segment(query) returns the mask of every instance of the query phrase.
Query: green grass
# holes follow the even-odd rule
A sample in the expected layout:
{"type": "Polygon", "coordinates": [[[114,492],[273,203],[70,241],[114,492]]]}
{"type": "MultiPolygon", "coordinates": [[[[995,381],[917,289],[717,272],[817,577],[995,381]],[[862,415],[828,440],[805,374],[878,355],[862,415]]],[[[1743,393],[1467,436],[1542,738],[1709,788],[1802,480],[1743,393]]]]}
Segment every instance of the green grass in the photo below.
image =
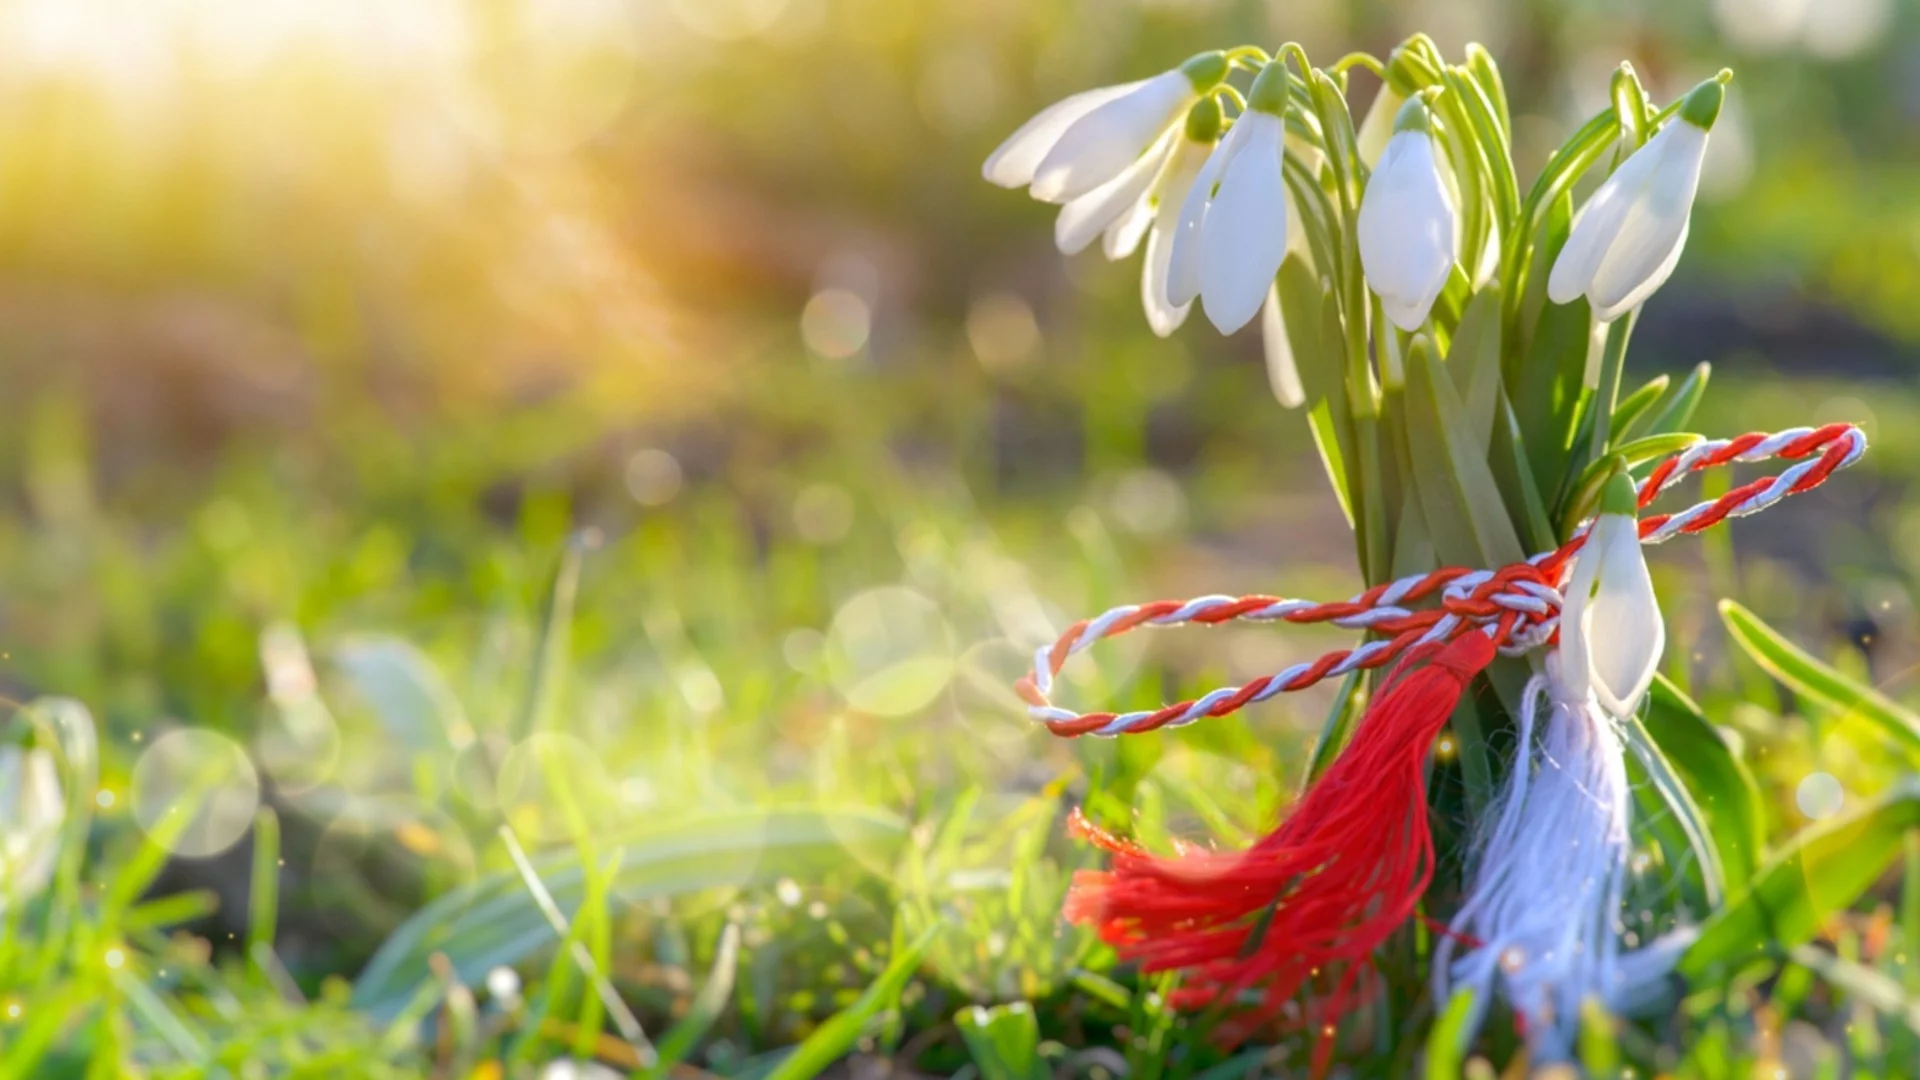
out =
{"type": "MultiPolygon", "coordinates": [[[[89,433],[58,399],[35,403],[21,447],[26,509],[0,523],[14,678],[91,709],[97,752],[76,706],[42,699],[18,714],[14,734],[63,746],[73,768],[69,826],[52,886],[8,907],[0,964],[0,1076],[529,1076],[557,1058],[593,1058],[622,1075],[809,1077],[856,1053],[931,1075],[1207,1077],[1290,1074],[1308,1052],[1299,1032],[1232,1048],[1165,1005],[1166,979],[1141,977],[1057,913],[1072,871],[1096,861],[1062,832],[1071,806],[1157,845],[1177,836],[1241,843],[1263,831],[1299,784],[1334,690],[1154,737],[1056,742],[1030,727],[1008,688],[1048,627],[1127,599],[1239,589],[1334,597],[1356,588],[1343,521],[1313,462],[1303,422],[1270,405],[1250,365],[1179,360],[1095,339],[1084,357],[989,377],[958,356],[913,368],[770,362],[706,416],[609,431],[579,399],[394,433],[378,415],[339,414],[314,438],[229,448],[210,475],[156,463],[135,483],[95,483],[89,433]],[[179,785],[189,809],[148,831],[139,821],[141,754],[181,724],[222,732],[250,751],[270,798],[215,859],[169,858],[193,806],[231,796],[231,781],[179,785]],[[686,483],[669,503],[642,507],[622,490],[627,455],[645,445],[676,452],[686,483]],[[995,418],[1040,443],[1020,452],[994,440],[995,418]]],[[[1728,898],[1670,1005],[1648,1017],[1592,1017],[1583,1046],[1590,1067],[1715,1077],[1783,1061],[1895,1077],[1920,1049],[1920,813],[1908,773],[1913,687],[1890,668],[1911,653],[1913,564],[1904,561],[1903,440],[1920,401],[1876,392],[1876,455],[1823,502],[1662,549],[1653,559],[1677,642],[1649,730],[1696,804],[1728,898]],[[1805,836],[1795,788],[1814,768],[1836,776],[1846,809],[1805,836]],[[1885,642],[1865,653],[1835,632],[1854,614],[1875,618],[1885,642]]],[[[1086,704],[1151,704],[1338,644],[1341,634],[1271,627],[1136,635],[1074,663],[1064,694],[1086,704]]],[[[1359,1075],[1505,1066],[1517,1043],[1501,1012],[1475,1047],[1449,1046],[1411,934],[1381,955],[1394,992],[1360,1014],[1339,1055],[1359,1075]]],[[[1711,433],[1808,421],[1804,403],[1857,389],[1741,382],[1717,384],[1696,424],[1711,433]]],[[[1639,896],[1649,927],[1704,913],[1706,880],[1657,820],[1639,896]]],[[[1434,766],[1458,805],[1456,765],[1434,766]]]]}

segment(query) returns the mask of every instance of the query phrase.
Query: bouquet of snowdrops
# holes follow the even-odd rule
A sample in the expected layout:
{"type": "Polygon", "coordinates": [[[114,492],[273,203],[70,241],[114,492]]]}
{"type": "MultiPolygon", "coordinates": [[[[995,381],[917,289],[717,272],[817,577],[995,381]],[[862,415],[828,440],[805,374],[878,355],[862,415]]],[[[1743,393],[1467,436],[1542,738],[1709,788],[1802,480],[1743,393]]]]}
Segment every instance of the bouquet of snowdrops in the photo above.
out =
{"type": "Polygon", "coordinates": [[[1243,852],[1188,848],[1164,858],[1079,817],[1076,829],[1112,854],[1111,868],[1079,876],[1066,911],[1147,970],[1181,972],[1180,1004],[1224,1009],[1238,1038],[1291,1022],[1316,1037],[1321,1068],[1362,1013],[1415,1007],[1376,991],[1383,950],[1399,934],[1412,938],[1446,1036],[1434,1053],[1458,1055],[1496,1007],[1511,1015],[1534,1062],[1570,1058],[1586,1021],[1672,1002],[1676,987],[1738,957],[1769,896],[1752,839],[1740,837],[1700,778],[1727,771],[1726,749],[1684,696],[1656,676],[1665,631],[1641,547],[1746,515],[1817,484],[1864,453],[1864,436],[1847,424],[1711,441],[1685,430],[1707,382],[1704,363],[1675,389],[1664,376],[1623,394],[1624,354],[1639,310],[1671,274],[1683,250],[1705,150],[1732,75],[1725,70],[1663,107],[1650,100],[1629,64],[1613,74],[1610,106],[1580,126],[1527,183],[1513,160],[1511,112],[1497,65],[1476,45],[1456,64],[1418,34],[1381,59],[1358,52],[1317,68],[1298,45],[1205,52],[1147,80],[1078,93],[1038,113],[990,156],[985,178],[1060,205],[1055,238],[1068,254],[1099,241],[1110,260],[1144,249],[1141,300],[1154,333],[1171,335],[1197,301],[1223,334],[1259,321],[1274,394],[1304,413],[1352,532],[1368,591],[1341,603],[1235,595],[1127,606],[1075,625],[1039,654],[1021,689],[1033,716],[1059,735],[1127,735],[1204,720],[1332,676],[1346,676],[1302,796],[1274,832],[1243,852]],[[1229,621],[1330,621],[1368,635],[1357,647],[1157,711],[1082,714],[1052,702],[1053,677],[1072,654],[1135,626],[1229,621]],[[1445,727],[1474,841],[1466,852],[1437,851],[1429,829],[1428,750],[1445,727]],[[1770,458],[1789,467],[1678,513],[1643,513],[1657,497],[1696,470],[1770,458]],[[1623,912],[1650,895],[1679,898],[1664,925],[1627,924],[1623,912]],[[1356,124],[1346,92],[1357,71],[1380,81],[1370,109],[1356,124]]]}

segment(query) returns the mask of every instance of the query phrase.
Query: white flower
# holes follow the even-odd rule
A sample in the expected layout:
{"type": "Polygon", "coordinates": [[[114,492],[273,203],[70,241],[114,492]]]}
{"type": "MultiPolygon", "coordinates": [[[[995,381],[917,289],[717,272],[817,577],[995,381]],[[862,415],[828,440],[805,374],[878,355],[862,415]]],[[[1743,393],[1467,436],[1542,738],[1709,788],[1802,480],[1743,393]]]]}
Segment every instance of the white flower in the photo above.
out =
{"type": "Polygon", "coordinates": [[[1563,677],[1575,698],[1584,699],[1589,689],[1604,709],[1616,717],[1631,716],[1650,684],[1664,648],[1664,626],[1640,544],[1632,484],[1624,475],[1617,475],[1610,481],[1601,512],[1576,556],[1565,594],[1559,632],[1563,677]]]}
{"type": "Polygon", "coordinates": [[[1585,294],[1600,322],[1609,322],[1641,305],[1671,274],[1683,250],[1710,129],[1724,100],[1724,86],[1711,79],[1689,94],[1678,115],[1622,163],[1585,204],[1551,270],[1547,292],[1553,303],[1566,304],[1585,294]]]}
{"type": "Polygon", "coordinates": [[[1213,156],[1214,140],[1199,141],[1193,138],[1191,128],[1165,166],[1148,201],[1152,206],[1152,216],[1146,232],[1146,248],[1141,283],[1142,302],[1150,327],[1157,336],[1166,337],[1182,324],[1190,311],[1191,300],[1175,305],[1168,300],[1168,278],[1182,209],[1202,172],[1213,156]]]}
{"type": "Polygon", "coordinates": [[[1200,297],[1209,318],[1222,333],[1233,333],[1258,314],[1287,251],[1288,223],[1283,167],[1287,84],[1284,64],[1270,62],[1249,90],[1248,105],[1199,174],[1183,206],[1169,269],[1167,302],[1177,307],[1200,297]]]}
{"type": "Polygon", "coordinates": [[[0,746],[0,909],[10,900],[21,901],[38,894],[51,881],[66,809],[56,761],[49,750],[11,745],[0,746]]]}
{"type": "Polygon", "coordinates": [[[1058,204],[1075,200],[1119,177],[1166,137],[1189,107],[1224,80],[1228,67],[1224,52],[1199,54],[1176,69],[1138,82],[1084,92],[1064,99],[1033,117],[992,153],[982,170],[986,180],[1007,187],[1029,186],[1033,197],[1058,204]]]}
{"type": "Polygon", "coordinates": [[[1446,283],[1454,262],[1457,237],[1456,213],[1435,157],[1424,102],[1409,105],[1369,180],[1362,199],[1357,226],[1361,261],[1369,287],[1380,297],[1385,314],[1402,330],[1413,333],[1421,326],[1446,283]]]}

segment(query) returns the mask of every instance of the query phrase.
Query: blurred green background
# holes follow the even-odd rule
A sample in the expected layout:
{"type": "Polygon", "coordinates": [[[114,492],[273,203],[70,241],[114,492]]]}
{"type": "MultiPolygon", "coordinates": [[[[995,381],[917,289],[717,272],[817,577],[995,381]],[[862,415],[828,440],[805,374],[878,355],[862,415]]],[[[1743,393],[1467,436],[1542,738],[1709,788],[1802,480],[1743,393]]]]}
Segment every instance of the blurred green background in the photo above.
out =
{"type": "MultiPolygon", "coordinates": [[[[1870,791],[1890,767],[1816,731],[1725,646],[1712,603],[1734,594],[1813,651],[1899,695],[1915,689],[1920,445],[1920,7],[1905,0],[1424,0],[927,0],[419,0],[415,3],[7,0],[0,14],[0,671],[10,696],[72,695],[96,713],[106,760],[94,850],[108,865],[140,843],[142,808],[183,781],[146,749],[182,727],[220,734],[236,800],[155,887],[210,890],[220,907],[193,925],[216,944],[244,926],[253,798],[286,818],[280,953],[295,984],[354,975],[383,938],[431,896],[505,863],[488,829],[505,820],[533,847],[570,835],[529,747],[557,748],[590,820],[609,830],[807,795],[937,817],[963,792],[1008,825],[1089,773],[1162,783],[1177,831],[1256,829],[1293,785],[1328,698],[1311,694],[1150,747],[1060,745],[1031,730],[1008,689],[1033,647],[1072,619],[1124,601],[1219,591],[1338,597],[1357,588],[1346,532],[1300,419],[1269,397],[1253,333],[1222,340],[1198,319],[1168,342],[1152,338],[1137,307],[1137,267],[1055,253],[1047,208],[981,182],[979,163],[1026,115],[1071,91],[1157,72],[1202,48],[1297,38],[1319,63],[1426,29],[1449,55],[1482,41],[1506,72],[1523,172],[1604,101],[1610,69],[1627,58],[1661,101],[1724,65],[1738,75],[1713,141],[1686,258],[1640,324],[1630,378],[1714,363],[1714,385],[1695,425],[1710,435],[1852,419],[1876,441],[1866,466],[1707,545],[1670,544],[1652,560],[1672,629],[1668,669],[1701,696],[1741,686],[1780,707],[1714,717],[1764,746],[1769,813],[1804,823],[1795,785],[1815,769],[1870,791]]],[[[1257,675],[1340,642],[1343,635],[1268,628],[1121,641],[1073,676],[1077,702],[1156,701],[1179,685],[1257,675]]],[[[1066,967],[983,940],[938,962],[959,1001],[1050,994],[1066,967]]],[[[741,1045],[789,1042],[872,976],[854,962],[823,988],[775,982],[780,1012],[741,1045]]],[[[617,934],[617,972],[662,1013],[687,996],[654,936],[617,934]]],[[[977,854],[981,873],[1003,872],[1024,848],[996,841],[977,854]]],[[[1008,901],[1046,923],[1057,893],[1008,901]]],[[[1050,817],[1020,844],[1058,844],[1050,817]]]]}

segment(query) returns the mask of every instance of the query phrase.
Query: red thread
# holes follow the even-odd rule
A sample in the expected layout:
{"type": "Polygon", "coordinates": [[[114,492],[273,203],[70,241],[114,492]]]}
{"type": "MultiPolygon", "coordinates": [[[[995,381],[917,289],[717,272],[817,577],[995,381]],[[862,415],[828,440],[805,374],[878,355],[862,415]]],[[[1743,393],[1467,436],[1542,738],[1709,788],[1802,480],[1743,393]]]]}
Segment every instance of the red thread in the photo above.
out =
{"type": "Polygon", "coordinates": [[[1172,1002],[1181,1008],[1234,1003],[1243,992],[1258,992],[1259,1004],[1234,1018],[1232,1035],[1245,1036],[1274,1017],[1323,970],[1332,987],[1320,1002],[1313,1072],[1323,1074],[1332,1054],[1332,1032],[1356,1001],[1356,985],[1373,950],[1413,915],[1433,875],[1434,852],[1427,817],[1424,765],[1431,742],[1448,720],[1463,690],[1497,653],[1487,635],[1472,632],[1441,648],[1429,645],[1408,654],[1363,716],[1353,740],[1274,831],[1242,853],[1182,846],[1174,857],[1159,857],[1074,815],[1071,829],[1113,855],[1110,870],[1077,872],[1064,909],[1068,920],[1091,926],[1126,959],[1149,971],[1181,970],[1188,973],[1172,1002]]]}

